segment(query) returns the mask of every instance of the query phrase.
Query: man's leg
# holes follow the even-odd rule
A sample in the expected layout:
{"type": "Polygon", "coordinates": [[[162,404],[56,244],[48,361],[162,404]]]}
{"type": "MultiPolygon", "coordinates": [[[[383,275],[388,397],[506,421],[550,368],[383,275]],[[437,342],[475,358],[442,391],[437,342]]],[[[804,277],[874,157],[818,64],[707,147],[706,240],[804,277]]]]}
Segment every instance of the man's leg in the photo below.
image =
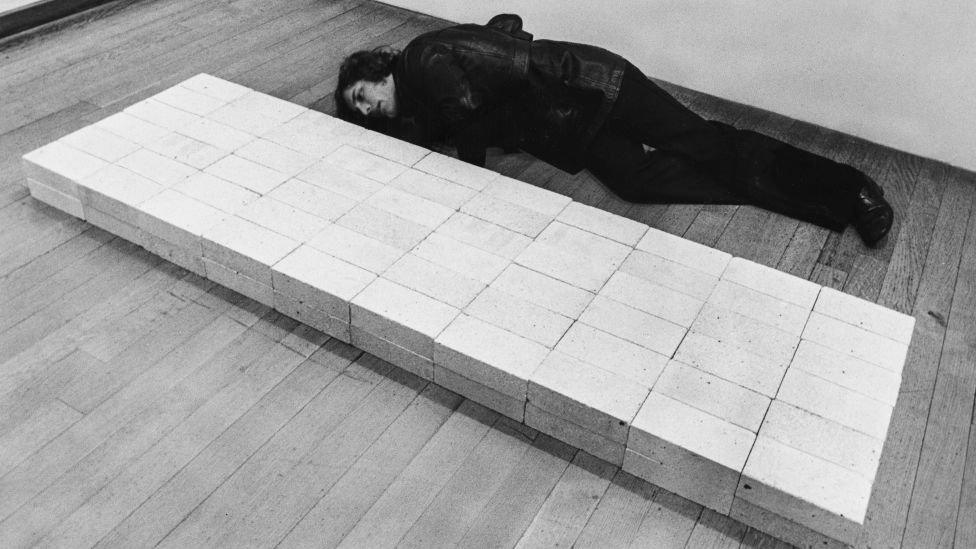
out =
{"type": "Polygon", "coordinates": [[[605,124],[606,128],[671,155],[683,158],[720,181],[731,181],[736,170],[736,153],[728,134],[687,108],[650,80],[636,67],[629,63],[625,70],[618,96],[605,124]]]}
{"type": "Polygon", "coordinates": [[[722,182],[700,170],[683,156],[659,150],[647,152],[642,143],[605,126],[595,137],[587,152],[586,167],[602,182],[623,199],[638,203],[708,203],[741,204],[745,199],[727,183],[722,182]]]}
{"type": "Polygon", "coordinates": [[[738,162],[736,185],[749,198],[751,203],[772,211],[839,231],[855,220],[855,209],[859,192],[868,180],[863,173],[852,167],[795,147],[771,137],[747,130],[737,130],[727,125],[715,123],[729,133],[737,150],[738,162]]]}
{"type": "Polygon", "coordinates": [[[589,169],[626,199],[642,202],[682,202],[750,204],[839,231],[852,222],[868,245],[874,245],[890,229],[893,213],[879,187],[864,174],[854,168],[794,147],[777,139],[750,131],[736,129],[723,123],[706,121],[682,105],[628,63],[615,106],[590,149],[589,169]],[[658,150],[647,155],[633,143],[648,144],[658,150]]]}

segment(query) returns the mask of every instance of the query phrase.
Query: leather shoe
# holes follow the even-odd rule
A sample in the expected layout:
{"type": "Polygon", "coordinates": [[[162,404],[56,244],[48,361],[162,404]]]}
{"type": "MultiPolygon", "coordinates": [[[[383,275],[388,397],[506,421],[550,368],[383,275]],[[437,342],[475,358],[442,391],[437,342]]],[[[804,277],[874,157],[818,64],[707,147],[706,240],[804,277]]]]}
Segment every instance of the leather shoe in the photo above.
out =
{"type": "Polygon", "coordinates": [[[864,175],[864,184],[858,194],[855,205],[853,225],[867,246],[874,247],[888,234],[893,222],[894,213],[892,207],[884,197],[884,191],[872,180],[864,175]]]}

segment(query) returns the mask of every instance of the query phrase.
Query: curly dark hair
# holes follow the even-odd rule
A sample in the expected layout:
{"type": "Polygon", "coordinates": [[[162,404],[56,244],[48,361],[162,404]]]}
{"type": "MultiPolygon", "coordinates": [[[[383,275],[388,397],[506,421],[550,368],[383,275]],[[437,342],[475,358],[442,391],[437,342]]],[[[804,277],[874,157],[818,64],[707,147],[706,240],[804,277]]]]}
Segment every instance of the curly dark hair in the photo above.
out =
{"type": "Polygon", "coordinates": [[[337,85],[333,95],[337,118],[361,125],[367,125],[366,117],[353,109],[346,103],[342,95],[345,90],[356,82],[362,80],[370,82],[381,82],[386,76],[391,74],[400,56],[400,51],[389,46],[381,46],[371,50],[362,50],[349,55],[340,65],[337,85]]]}

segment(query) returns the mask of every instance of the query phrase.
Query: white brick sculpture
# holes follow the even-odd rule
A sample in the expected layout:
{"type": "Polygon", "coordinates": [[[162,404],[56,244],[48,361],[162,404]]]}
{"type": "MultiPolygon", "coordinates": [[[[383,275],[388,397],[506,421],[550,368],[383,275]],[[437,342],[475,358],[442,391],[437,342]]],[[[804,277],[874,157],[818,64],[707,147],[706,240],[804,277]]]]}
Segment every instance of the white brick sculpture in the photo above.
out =
{"type": "Polygon", "coordinates": [[[678,494],[798,545],[852,545],[860,534],[914,326],[913,318],[570,200],[565,197],[203,74],[24,156],[26,185],[37,199],[128,239],[171,261],[511,417],[568,442],[678,494]]]}

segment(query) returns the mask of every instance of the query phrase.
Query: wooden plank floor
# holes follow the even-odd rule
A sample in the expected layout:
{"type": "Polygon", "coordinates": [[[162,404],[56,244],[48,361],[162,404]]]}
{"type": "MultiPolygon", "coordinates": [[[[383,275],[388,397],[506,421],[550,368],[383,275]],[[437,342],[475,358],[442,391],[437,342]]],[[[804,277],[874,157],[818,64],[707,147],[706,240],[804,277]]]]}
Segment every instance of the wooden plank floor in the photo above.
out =
{"type": "MultiPolygon", "coordinates": [[[[43,546],[100,547],[383,546],[778,547],[778,542],[388,365],[148,254],[142,250],[31,199],[23,185],[19,156],[192,75],[204,71],[329,113],[337,65],[352,50],[390,43],[397,45],[448,22],[365,0],[257,0],[143,1],[121,0],[0,46],[0,547],[43,546]]],[[[783,117],[668,85],[683,102],[707,116],[765,132],[861,168],[881,181],[897,211],[896,225],[882,248],[865,249],[851,230],[841,235],[747,206],[633,205],[618,199],[585,172],[571,177],[521,154],[489,157],[492,168],[595,206],[912,314],[918,321],[868,517],[867,547],[976,547],[976,432],[973,428],[976,353],[976,179],[973,174],[783,117]]]]}

